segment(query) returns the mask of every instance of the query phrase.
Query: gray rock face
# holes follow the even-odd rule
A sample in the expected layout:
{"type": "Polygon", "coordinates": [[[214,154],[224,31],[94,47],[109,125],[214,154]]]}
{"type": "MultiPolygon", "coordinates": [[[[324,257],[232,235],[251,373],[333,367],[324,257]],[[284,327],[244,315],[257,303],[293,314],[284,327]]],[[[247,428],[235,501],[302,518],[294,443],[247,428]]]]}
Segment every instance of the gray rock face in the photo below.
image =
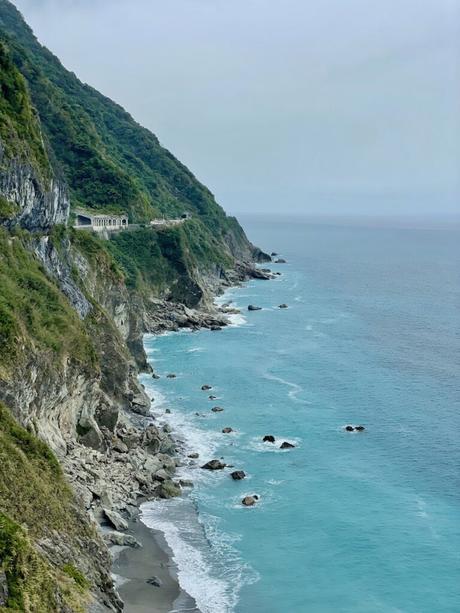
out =
{"type": "Polygon", "coordinates": [[[19,206],[18,215],[12,221],[11,225],[18,224],[30,231],[48,231],[53,225],[66,223],[69,215],[70,204],[67,190],[62,182],[54,178],[50,180],[48,186],[44,185],[44,181],[40,179],[31,165],[14,160],[6,159],[2,144],[0,141],[0,195],[19,206]]]}
{"type": "Polygon", "coordinates": [[[6,575],[3,571],[1,572],[0,573],[0,607],[6,606],[9,594],[8,585],[6,575]]]}
{"type": "MultiPolygon", "coordinates": [[[[56,279],[61,289],[79,315],[82,320],[90,313],[92,308],[89,302],[75,282],[72,277],[72,271],[71,264],[60,255],[50,240],[48,236],[44,236],[37,239],[35,250],[36,255],[43,265],[49,275],[56,279]]],[[[70,250],[70,245],[67,240],[64,249],[70,250]]]]}

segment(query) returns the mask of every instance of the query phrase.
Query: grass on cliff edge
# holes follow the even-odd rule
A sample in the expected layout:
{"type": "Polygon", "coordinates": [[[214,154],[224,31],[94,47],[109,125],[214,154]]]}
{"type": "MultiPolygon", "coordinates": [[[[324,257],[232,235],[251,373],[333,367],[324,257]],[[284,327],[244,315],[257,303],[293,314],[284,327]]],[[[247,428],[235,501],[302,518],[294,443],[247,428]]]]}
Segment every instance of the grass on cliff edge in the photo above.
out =
{"type": "Polygon", "coordinates": [[[68,544],[73,539],[90,533],[92,528],[81,520],[74,503],[73,495],[64,480],[58,461],[48,447],[18,424],[5,406],[0,403],[0,570],[6,573],[9,595],[6,611],[24,611],[28,613],[46,613],[63,609],[63,603],[75,612],[83,610],[89,584],[80,571],[69,561],[60,568],[52,565],[34,546],[35,542],[52,534],[68,544]]]}
{"type": "Polygon", "coordinates": [[[53,351],[58,356],[68,356],[86,365],[94,367],[97,361],[96,355],[83,323],[55,284],[47,277],[39,263],[24,246],[20,237],[11,235],[0,227],[0,372],[8,372],[19,360],[23,361],[34,349],[53,351]]]}

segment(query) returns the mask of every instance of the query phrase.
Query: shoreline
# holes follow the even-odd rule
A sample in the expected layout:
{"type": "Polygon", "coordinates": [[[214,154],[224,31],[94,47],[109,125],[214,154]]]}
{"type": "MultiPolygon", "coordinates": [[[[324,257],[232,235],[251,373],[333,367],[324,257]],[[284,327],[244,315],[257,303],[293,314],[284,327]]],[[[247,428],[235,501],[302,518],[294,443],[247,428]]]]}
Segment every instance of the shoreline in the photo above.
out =
{"type": "Polygon", "coordinates": [[[139,515],[129,522],[128,533],[134,537],[142,546],[135,548],[131,547],[115,548],[112,570],[116,580],[118,591],[125,605],[124,610],[128,613],[171,613],[200,613],[194,599],[181,588],[177,576],[177,568],[173,557],[173,553],[167,544],[161,531],[155,530],[144,524],[141,518],[142,510],[139,515]],[[147,582],[153,578],[159,579],[161,585],[157,586],[147,582]]]}
{"type": "MultiPolygon", "coordinates": [[[[111,553],[113,557],[112,571],[119,595],[124,603],[124,610],[128,613],[201,613],[194,598],[184,590],[179,581],[177,564],[174,557],[174,552],[166,541],[166,536],[162,531],[148,525],[142,521],[142,506],[150,502],[148,498],[142,501],[135,516],[128,523],[128,533],[140,543],[141,547],[111,547],[111,553]],[[154,577],[160,580],[160,587],[147,582],[154,577]]],[[[221,326],[225,319],[225,327],[239,326],[246,321],[240,310],[231,306],[232,300],[226,305],[226,293],[238,288],[245,282],[255,278],[273,279],[274,275],[265,270],[262,274],[247,275],[245,279],[240,279],[233,285],[219,287],[214,289],[213,310],[203,312],[209,317],[210,311],[221,326]]],[[[176,468],[190,464],[185,448],[184,441],[177,438],[178,432],[172,431],[170,435],[176,446],[176,458],[180,460],[180,464],[176,464],[175,479],[179,478],[176,468]]],[[[147,334],[151,336],[158,336],[169,332],[192,331],[197,328],[176,327],[147,334]]],[[[152,403],[151,414],[156,424],[160,418],[170,428],[170,421],[167,414],[156,414],[152,403]]],[[[201,324],[200,329],[209,327],[201,324]]]]}

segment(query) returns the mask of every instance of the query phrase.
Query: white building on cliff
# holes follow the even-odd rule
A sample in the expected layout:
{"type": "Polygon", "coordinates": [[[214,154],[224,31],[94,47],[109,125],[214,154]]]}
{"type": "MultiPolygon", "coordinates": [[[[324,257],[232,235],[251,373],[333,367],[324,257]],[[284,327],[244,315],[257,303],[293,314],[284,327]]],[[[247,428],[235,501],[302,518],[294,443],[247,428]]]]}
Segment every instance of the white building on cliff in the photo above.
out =
{"type": "Polygon", "coordinates": [[[75,228],[80,229],[91,229],[95,231],[118,231],[129,228],[128,217],[125,215],[108,215],[96,213],[80,209],[79,208],[76,212],[75,228]]]}

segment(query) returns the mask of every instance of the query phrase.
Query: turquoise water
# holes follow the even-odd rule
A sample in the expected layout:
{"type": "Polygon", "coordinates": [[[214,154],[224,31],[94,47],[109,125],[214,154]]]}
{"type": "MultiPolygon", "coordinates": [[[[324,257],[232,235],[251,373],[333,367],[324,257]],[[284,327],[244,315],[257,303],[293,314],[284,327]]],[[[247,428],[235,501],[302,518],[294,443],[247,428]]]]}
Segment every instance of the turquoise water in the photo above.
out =
{"type": "Polygon", "coordinates": [[[255,281],[226,295],[243,309],[244,321],[221,332],[185,332],[146,339],[146,349],[161,380],[142,379],[156,398],[155,409],[159,422],[169,420],[189,451],[200,451],[199,464],[218,456],[249,475],[244,482],[233,482],[227,473],[208,473],[192,466],[181,470],[197,482],[192,493],[184,499],[146,505],[145,522],[164,531],[176,557],[182,586],[194,596],[203,613],[301,613],[372,612],[443,613],[460,611],[460,456],[459,367],[460,319],[459,232],[452,229],[413,229],[248,221],[245,226],[251,239],[266,250],[279,252],[289,264],[272,266],[284,274],[274,282],[255,281]],[[285,452],[260,440],[267,434],[296,443],[296,448],[285,452]],[[255,492],[262,498],[256,508],[242,508],[241,498],[255,492]],[[345,424],[363,424],[367,429],[362,435],[343,431],[345,424]],[[249,303],[263,306],[263,311],[245,312],[249,303]],[[237,433],[224,436],[220,429],[230,425],[237,433]],[[222,414],[209,411],[216,403],[225,409],[222,414]],[[200,389],[204,383],[214,386],[207,394],[200,389]],[[172,381],[164,377],[169,371],[178,374],[172,381]],[[216,401],[207,400],[209,392],[218,396],[216,401]],[[276,308],[285,301],[288,310],[276,308]],[[169,406],[173,414],[163,415],[169,406]]]}

